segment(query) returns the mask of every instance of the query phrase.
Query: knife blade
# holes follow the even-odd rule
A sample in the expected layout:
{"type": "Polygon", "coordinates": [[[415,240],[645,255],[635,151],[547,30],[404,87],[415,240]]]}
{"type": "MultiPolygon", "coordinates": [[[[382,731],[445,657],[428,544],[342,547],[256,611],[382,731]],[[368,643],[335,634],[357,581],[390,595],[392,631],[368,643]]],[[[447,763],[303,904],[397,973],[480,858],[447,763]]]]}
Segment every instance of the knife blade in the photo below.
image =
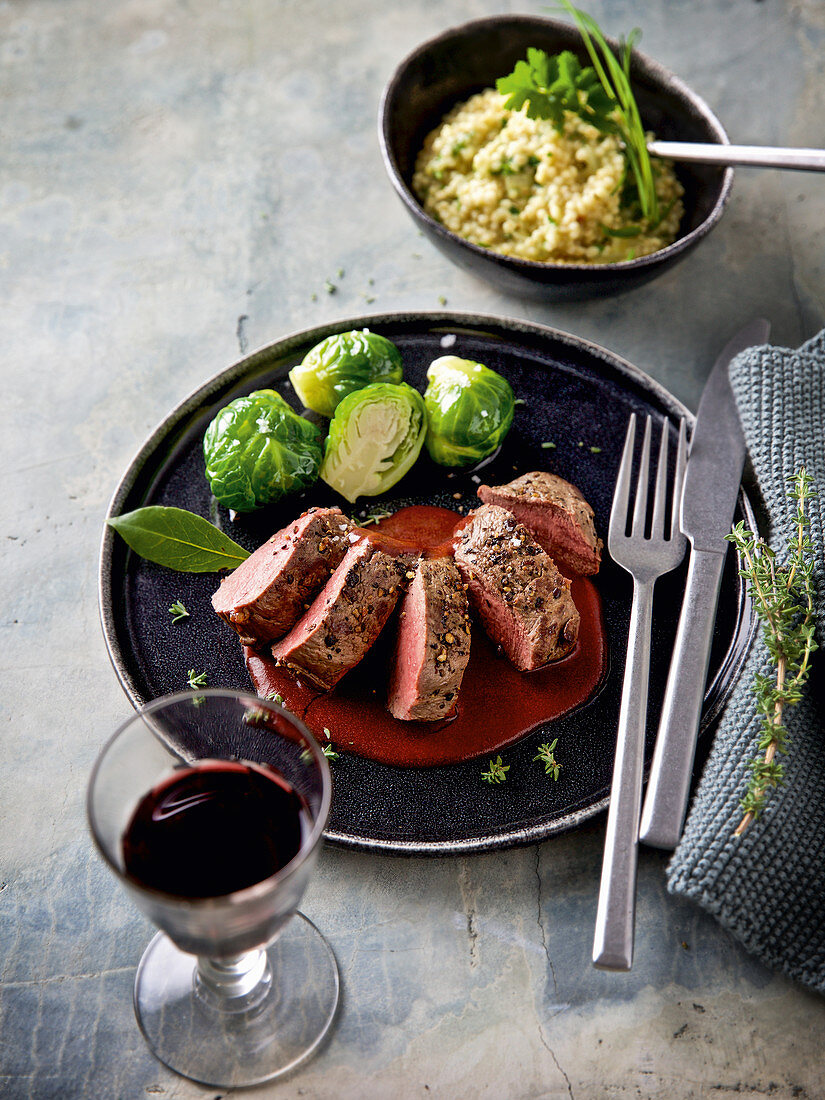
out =
{"type": "Polygon", "coordinates": [[[689,569],[638,837],[646,844],[667,849],[675,848],[681,835],[686,810],[708,667],[720,585],[727,551],[725,536],[729,533],[738,494],[746,448],[727,368],[733,358],[748,347],[767,342],[770,326],[765,319],[755,319],[738,332],[723,349],[710,373],[701,398],[692,435],[681,504],[681,526],[691,545],[689,569]]]}

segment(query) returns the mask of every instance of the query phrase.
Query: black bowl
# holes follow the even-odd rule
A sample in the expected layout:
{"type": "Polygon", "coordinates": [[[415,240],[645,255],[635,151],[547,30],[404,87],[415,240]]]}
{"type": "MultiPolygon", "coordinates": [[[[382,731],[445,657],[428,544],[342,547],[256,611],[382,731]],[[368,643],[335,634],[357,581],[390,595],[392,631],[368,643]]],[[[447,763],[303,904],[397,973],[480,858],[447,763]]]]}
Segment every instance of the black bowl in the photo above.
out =
{"type": "MultiPolygon", "coordinates": [[[[503,15],[473,21],[448,30],[420,46],[399,65],[384,91],[379,114],[379,135],[384,163],[393,185],[419,227],[449,259],[504,291],[543,300],[573,300],[623,292],[651,280],[689,252],[719,222],[733,185],[733,169],[702,165],[677,165],[677,174],[683,186],[685,211],[676,242],[650,255],[611,264],[540,263],[497,254],[466,241],[427,215],[410,187],[416,158],[426,136],[455,104],[494,84],[497,77],[509,73],[531,46],[552,54],[567,49],[577,54],[584,65],[590,62],[578,31],[570,24],[538,17],[503,15]]],[[[644,126],[661,139],[729,144],[729,140],[721,124],[703,100],[666,69],[637,51],[632,51],[631,79],[644,126]]]]}

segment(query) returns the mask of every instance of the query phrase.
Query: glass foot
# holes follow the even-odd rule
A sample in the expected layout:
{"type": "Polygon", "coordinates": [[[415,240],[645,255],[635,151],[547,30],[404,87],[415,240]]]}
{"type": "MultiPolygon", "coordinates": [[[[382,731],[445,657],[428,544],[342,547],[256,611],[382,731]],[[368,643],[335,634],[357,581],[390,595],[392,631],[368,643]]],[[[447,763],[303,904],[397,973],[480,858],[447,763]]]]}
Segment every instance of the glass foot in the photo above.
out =
{"type": "Polygon", "coordinates": [[[316,927],[298,912],[273,943],[262,951],[254,988],[223,1001],[203,985],[195,956],[181,952],[162,932],[156,935],[145,951],[138,968],[135,986],[135,1011],[144,1037],[157,1058],[180,1075],[201,1083],[221,1087],[242,1087],[264,1082],[294,1069],[316,1051],[332,1024],[339,999],[339,974],[333,951],[316,927]]]}

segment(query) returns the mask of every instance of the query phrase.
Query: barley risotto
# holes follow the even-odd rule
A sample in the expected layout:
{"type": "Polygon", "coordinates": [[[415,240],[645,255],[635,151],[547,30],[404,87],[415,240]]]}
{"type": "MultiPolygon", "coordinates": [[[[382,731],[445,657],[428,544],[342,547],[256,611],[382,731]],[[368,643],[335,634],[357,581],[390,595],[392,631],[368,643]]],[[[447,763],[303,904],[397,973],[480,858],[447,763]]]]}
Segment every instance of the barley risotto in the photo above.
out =
{"type": "Polygon", "coordinates": [[[675,241],[683,211],[682,188],[669,162],[654,159],[651,163],[661,216],[655,227],[647,224],[632,207],[631,178],[618,136],[604,133],[568,111],[560,133],[549,120],[529,118],[525,112],[505,109],[506,96],[490,88],[455,106],[427,137],[416,161],[413,188],[427,213],[464,239],[501,254],[537,262],[605,264],[630,260],[656,252],[675,241]]]}

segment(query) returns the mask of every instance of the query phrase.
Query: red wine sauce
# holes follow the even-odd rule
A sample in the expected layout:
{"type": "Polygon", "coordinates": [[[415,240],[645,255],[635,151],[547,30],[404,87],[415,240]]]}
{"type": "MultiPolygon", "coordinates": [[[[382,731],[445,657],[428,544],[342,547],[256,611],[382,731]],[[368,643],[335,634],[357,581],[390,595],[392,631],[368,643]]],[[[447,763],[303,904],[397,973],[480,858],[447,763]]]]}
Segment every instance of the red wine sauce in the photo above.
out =
{"type": "Polygon", "coordinates": [[[219,897],[253,885],[275,874],[298,853],[307,821],[306,804],[282,776],[267,766],[220,760],[205,760],[193,767],[181,767],[141,799],[123,835],[122,846],[126,874],[140,885],[187,898],[219,897]]]}
{"type": "MultiPolygon", "coordinates": [[[[392,638],[384,634],[357,667],[348,673],[332,692],[323,694],[276,665],[267,654],[244,648],[247,669],[258,694],[280,693],[286,706],[301,718],[322,744],[329,738],[335,747],[394,766],[431,766],[455,763],[499,750],[545,722],[562,715],[587,702],[602,681],[608,664],[600,597],[594,584],[586,578],[573,579],[572,596],[581,617],[578,645],[565,659],[528,674],[517,671],[478,626],[474,624],[471,654],[460,692],[456,717],[435,722],[397,721],[384,709],[389,662],[393,651],[392,638]]],[[[443,508],[416,506],[402,509],[365,532],[392,552],[394,545],[420,549],[428,556],[451,553],[455,534],[467,518],[443,508]]]]}

